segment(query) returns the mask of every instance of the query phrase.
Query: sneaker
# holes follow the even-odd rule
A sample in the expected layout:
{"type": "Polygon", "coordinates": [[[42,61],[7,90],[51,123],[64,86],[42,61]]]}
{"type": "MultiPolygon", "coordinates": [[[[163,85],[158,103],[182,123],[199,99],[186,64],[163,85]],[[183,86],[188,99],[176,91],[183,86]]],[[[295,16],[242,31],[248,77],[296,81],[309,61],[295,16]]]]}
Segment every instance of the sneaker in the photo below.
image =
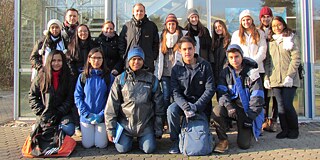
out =
{"type": "Polygon", "coordinates": [[[277,128],[276,123],[271,120],[270,121],[270,126],[268,131],[272,132],[276,132],[277,130],[277,128]]]}
{"type": "Polygon", "coordinates": [[[227,151],[228,149],[228,140],[220,140],[216,147],[215,146],[214,152],[221,153],[223,153],[227,151]]]}
{"type": "Polygon", "coordinates": [[[176,154],[180,153],[179,145],[178,141],[174,141],[169,151],[170,154],[176,154]]]}

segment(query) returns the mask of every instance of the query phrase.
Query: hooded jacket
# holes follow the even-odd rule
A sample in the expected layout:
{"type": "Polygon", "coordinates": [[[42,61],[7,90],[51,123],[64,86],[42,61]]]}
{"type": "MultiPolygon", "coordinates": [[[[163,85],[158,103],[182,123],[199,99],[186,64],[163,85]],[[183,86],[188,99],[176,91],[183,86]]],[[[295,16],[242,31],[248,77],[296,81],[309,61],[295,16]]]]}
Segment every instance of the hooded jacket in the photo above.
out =
{"type": "Polygon", "coordinates": [[[124,128],[124,134],[135,137],[139,137],[144,135],[148,133],[155,133],[157,137],[162,135],[162,119],[161,117],[165,115],[165,110],[163,104],[163,96],[161,91],[160,86],[157,86],[156,92],[152,93],[153,85],[159,85],[159,83],[155,83],[156,77],[150,73],[142,69],[135,72],[129,69],[126,70],[126,75],[124,78],[125,83],[121,85],[120,83],[121,75],[117,76],[112,86],[111,90],[106,107],[105,117],[107,130],[109,135],[115,136],[115,131],[117,122],[121,124],[124,128]]]}
{"type": "Polygon", "coordinates": [[[154,72],[154,60],[156,60],[158,56],[159,52],[159,40],[158,29],[155,23],[151,21],[147,18],[146,14],[145,17],[141,20],[136,20],[133,16],[130,21],[125,23],[125,24],[122,28],[119,38],[119,49],[120,55],[122,55],[124,60],[125,59],[126,59],[128,51],[134,46],[136,45],[140,46],[143,50],[145,54],[145,64],[149,69],[148,71],[152,73],[154,72]]]}

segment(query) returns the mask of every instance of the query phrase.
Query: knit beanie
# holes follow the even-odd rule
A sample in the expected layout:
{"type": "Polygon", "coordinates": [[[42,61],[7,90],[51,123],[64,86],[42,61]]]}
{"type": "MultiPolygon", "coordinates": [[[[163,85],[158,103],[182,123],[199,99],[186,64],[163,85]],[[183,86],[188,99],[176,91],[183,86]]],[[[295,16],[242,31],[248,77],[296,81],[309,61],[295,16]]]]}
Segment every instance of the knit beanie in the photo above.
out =
{"type": "Polygon", "coordinates": [[[47,30],[44,30],[43,33],[45,35],[47,35],[50,29],[50,26],[53,24],[57,24],[59,27],[61,31],[62,29],[62,23],[57,19],[51,19],[47,24],[47,30]]]}
{"type": "Polygon", "coordinates": [[[165,20],[165,24],[167,24],[169,22],[176,22],[177,26],[178,25],[178,21],[176,16],[172,13],[168,14],[168,15],[165,20]]]}
{"type": "Polygon", "coordinates": [[[253,19],[251,15],[251,12],[248,10],[244,10],[240,13],[239,18],[239,22],[241,23],[242,18],[246,16],[249,16],[253,19]]]}
{"type": "Polygon", "coordinates": [[[228,53],[233,50],[237,50],[241,55],[243,58],[243,51],[239,45],[235,44],[230,44],[232,45],[229,45],[227,49],[226,54],[228,57],[228,53]]]}
{"type": "Polygon", "coordinates": [[[132,58],[136,56],[141,57],[144,61],[145,57],[144,53],[142,49],[142,48],[138,46],[135,46],[129,50],[127,59],[128,63],[131,59],[132,58]]]}
{"type": "Polygon", "coordinates": [[[187,17],[188,19],[193,15],[195,14],[196,15],[199,17],[199,14],[197,10],[193,8],[189,8],[191,9],[188,9],[187,13],[187,17]]]}
{"type": "Polygon", "coordinates": [[[273,17],[273,15],[272,10],[267,6],[265,6],[260,10],[259,19],[261,19],[261,17],[265,15],[269,15],[269,16],[273,17]]]}

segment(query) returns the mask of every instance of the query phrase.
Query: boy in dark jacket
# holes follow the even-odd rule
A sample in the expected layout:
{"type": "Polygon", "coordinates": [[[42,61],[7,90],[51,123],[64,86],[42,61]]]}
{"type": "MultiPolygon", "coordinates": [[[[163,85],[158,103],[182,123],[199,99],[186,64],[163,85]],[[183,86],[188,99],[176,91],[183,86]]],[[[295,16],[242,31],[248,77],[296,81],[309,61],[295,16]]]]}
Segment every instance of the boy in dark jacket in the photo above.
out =
{"type": "Polygon", "coordinates": [[[195,53],[195,41],[191,38],[186,36],[181,38],[178,42],[179,50],[182,55],[182,62],[178,61],[172,69],[171,83],[171,87],[173,90],[174,102],[168,107],[167,114],[167,118],[170,134],[170,139],[174,142],[168,153],[175,154],[180,153],[179,146],[179,139],[178,137],[181,130],[180,123],[180,116],[185,116],[186,118],[190,118],[194,117],[196,112],[204,112],[207,116],[209,120],[211,114],[212,106],[212,102],[211,100],[215,92],[213,74],[210,63],[205,60],[196,54],[195,53]]]}
{"type": "Polygon", "coordinates": [[[218,86],[219,105],[213,109],[213,117],[219,142],[214,151],[220,153],[224,153],[228,148],[228,143],[226,131],[227,125],[226,123],[227,117],[237,121],[238,134],[237,141],[238,146],[242,149],[248,149],[250,146],[252,137],[257,138],[260,134],[262,124],[264,120],[262,109],[264,102],[264,94],[261,79],[258,72],[253,72],[258,66],[256,62],[249,58],[243,58],[243,52],[239,45],[233,44],[228,47],[227,51],[228,65],[220,74],[218,86]]]}

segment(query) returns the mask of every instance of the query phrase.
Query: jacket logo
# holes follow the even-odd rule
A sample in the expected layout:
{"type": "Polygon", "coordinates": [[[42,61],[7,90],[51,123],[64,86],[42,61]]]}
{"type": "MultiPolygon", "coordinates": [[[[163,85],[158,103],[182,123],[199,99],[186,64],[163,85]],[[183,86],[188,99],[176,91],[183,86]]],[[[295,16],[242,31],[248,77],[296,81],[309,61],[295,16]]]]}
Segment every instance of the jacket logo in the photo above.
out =
{"type": "Polygon", "coordinates": [[[146,85],[143,87],[148,88],[152,88],[150,86],[146,85]]]}
{"type": "Polygon", "coordinates": [[[146,38],[149,38],[149,35],[145,35],[146,38]]]}
{"type": "Polygon", "coordinates": [[[203,83],[203,81],[199,81],[199,84],[202,85],[203,83]]]}

